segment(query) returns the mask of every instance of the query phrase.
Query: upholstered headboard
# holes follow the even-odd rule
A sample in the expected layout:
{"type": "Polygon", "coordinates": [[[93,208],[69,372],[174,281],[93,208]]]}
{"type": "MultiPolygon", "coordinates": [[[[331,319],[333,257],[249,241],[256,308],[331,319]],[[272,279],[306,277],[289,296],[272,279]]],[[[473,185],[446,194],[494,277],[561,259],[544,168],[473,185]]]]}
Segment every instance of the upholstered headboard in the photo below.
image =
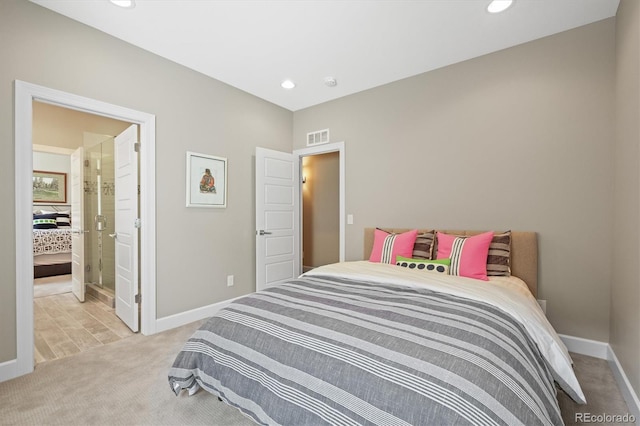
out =
{"type": "Polygon", "coordinates": [[[56,212],[64,212],[64,211],[68,212],[72,209],[70,204],[56,204],[52,205],[48,204],[33,204],[33,213],[40,213],[41,211],[56,212]]]}
{"type": "MultiPolygon", "coordinates": [[[[536,232],[512,231],[511,236],[511,274],[525,281],[534,297],[537,297],[538,256],[537,236],[536,232]]],[[[364,258],[368,259],[373,246],[375,228],[365,228],[364,245],[364,258]]],[[[475,235],[484,231],[437,230],[437,231],[459,235],[475,235]]],[[[411,230],[408,228],[380,228],[389,232],[400,233],[411,230]]],[[[420,230],[426,232],[432,229],[420,230]]]]}

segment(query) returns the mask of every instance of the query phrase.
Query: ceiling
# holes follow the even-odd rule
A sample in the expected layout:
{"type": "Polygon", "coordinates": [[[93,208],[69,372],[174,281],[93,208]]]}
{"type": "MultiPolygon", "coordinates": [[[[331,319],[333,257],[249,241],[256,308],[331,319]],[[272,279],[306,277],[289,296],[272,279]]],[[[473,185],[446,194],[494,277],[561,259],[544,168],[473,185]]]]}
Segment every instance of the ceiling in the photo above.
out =
{"type": "Polygon", "coordinates": [[[30,0],[35,3],[292,111],[298,110],[351,94],[614,16],[620,0],[516,0],[511,8],[500,14],[490,14],[485,10],[490,0],[137,0],[134,9],[119,8],[106,0],[30,0]],[[294,89],[284,90],[279,83],[288,78],[297,83],[294,89]],[[337,79],[336,87],[328,87],[324,81],[327,76],[337,79]]]}

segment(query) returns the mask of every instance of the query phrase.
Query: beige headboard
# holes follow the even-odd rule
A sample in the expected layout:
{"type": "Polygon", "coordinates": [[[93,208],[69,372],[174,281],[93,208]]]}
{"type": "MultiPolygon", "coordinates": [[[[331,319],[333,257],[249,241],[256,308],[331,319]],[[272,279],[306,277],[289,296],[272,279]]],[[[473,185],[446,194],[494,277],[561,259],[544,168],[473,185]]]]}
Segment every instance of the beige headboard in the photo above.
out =
{"type": "MultiPolygon", "coordinates": [[[[525,281],[534,297],[537,297],[538,256],[537,238],[537,234],[534,232],[512,231],[511,248],[511,273],[525,281]]],[[[364,258],[368,259],[373,246],[375,228],[365,228],[364,245],[364,258]]],[[[484,231],[437,230],[437,231],[459,235],[475,235],[484,231]]],[[[399,233],[411,230],[406,228],[379,228],[390,232],[399,233]]],[[[418,231],[430,231],[430,229],[418,231]]]]}

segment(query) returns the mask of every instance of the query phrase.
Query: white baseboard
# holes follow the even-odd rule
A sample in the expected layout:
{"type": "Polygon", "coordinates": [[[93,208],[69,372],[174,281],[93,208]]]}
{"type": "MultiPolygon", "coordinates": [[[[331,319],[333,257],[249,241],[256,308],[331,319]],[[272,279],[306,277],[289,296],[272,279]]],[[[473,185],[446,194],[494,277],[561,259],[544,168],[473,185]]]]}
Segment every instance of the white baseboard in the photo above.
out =
{"type": "Polygon", "coordinates": [[[631,414],[634,414],[636,420],[640,420],[640,400],[635,392],[624,371],[613,349],[609,345],[608,358],[609,364],[614,374],[614,376],[620,388],[631,414]]]}
{"type": "MultiPolygon", "coordinates": [[[[162,318],[156,320],[155,325],[155,333],[157,333],[171,329],[210,317],[234,300],[242,296],[236,298],[227,300],[192,310],[162,318]]],[[[17,377],[25,373],[19,373],[17,358],[0,363],[0,383],[17,377]]]]}
{"type": "Polygon", "coordinates": [[[564,342],[570,352],[581,354],[607,360],[631,414],[635,416],[636,419],[640,419],[640,400],[628,379],[611,346],[607,343],[566,335],[560,335],[561,340],[564,342]]]}
{"type": "Polygon", "coordinates": [[[243,296],[239,296],[239,297],[227,300],[188,311],[173,315],[157,319],[156,322],[156,328],[155,332],[161,332],[204,319],[209,318],[234,300],[243,296]]]}
{"type": "Polygon", "coordinates": [[[572,352],[597,358],[608,360],[608,355],[610,347],[608,343],[560,334],[559,336],[569,351],[572,352]]]}
{"type": "Polygon", "coordinates": [[[0,383],[5,381],[10,380],[19,376],[18,372],[17,363],[17,359],[13,359],[5,362],[0,363],[0,383]]]}

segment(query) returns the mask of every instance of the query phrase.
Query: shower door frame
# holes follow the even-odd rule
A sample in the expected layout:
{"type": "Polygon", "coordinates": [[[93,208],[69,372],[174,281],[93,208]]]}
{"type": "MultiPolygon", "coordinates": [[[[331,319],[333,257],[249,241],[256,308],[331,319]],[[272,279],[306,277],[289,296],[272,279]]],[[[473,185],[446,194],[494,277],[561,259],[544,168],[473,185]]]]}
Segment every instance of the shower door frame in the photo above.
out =
{"type": "Polygon", "coordinates": [[[155,334],[157,329],[156,310],[156,234],[155,211],[156,202],[155,173],[155,115],[41,86],[15,79],[15,161],[16,247],[16,359],[3,363],[1,371],[3,379],[7,379],[30,373],[34,368],[33,270],[32,239],[32,179],[33,154],[32,137],[33,102],[37,101],[100,116],[108,117],[138,125],[141,145],[140,156],[140,217],[142,225],[140,232],[140,263],[141,285],[140,332],[145,335],[155,334]]]}
{"type": "MultiPolygon", "coordinates": [[[[91,133],[91,135],[105,137],[99,142],[93,141],[93,145],[88,147],[86,137],[89,132],[85,132],[83,140],[85,152],[85,161],[89,161],[89,179],[91,186],[95,182],[96,194],[96,199],[90,198],[89,203],[85,192],[84,203],[86,227],[92,231],[85,235],[85,266],[90,265],[90,279],[85,272],[85,283],[90,283],[105,289],[105,263],[103,255],[105,244],[109,246],[107,253],[111,252],[112,256],[106,287],[115,294],[115,244],[110,244],[110,240],[104,237],[114,236],[107,231],[111,223],[114,234],[115,232],[115,195],[111,194],[114,198],[110,203],[112,208],[109,212],[105,214],[104,190],[103,185],[109,185],[104,179],[105,171],[111,172],[111,183],[115,186],[115,165],[114,161],[115,143],[115,136],[103,135],[91,133]],[[111,167],[104,167],[104,147],[110,141],[112,145],[111,152],[112,163],[111,167]],[[98,160],[94,148],[100,145],[100,157],[98,160]],[[87,210],[93,213],[95,209],[95,214],[87,214],[87,210]],[[102,230],[98,223],[105,227],[102,230]],[[94,159],[96,160],[94,171],[94,159]],[[93,175],[95,170],[95,181],[93,175]],[[93,236],[97,237],[95,242],[93,236]]],[[[88,178],[85,173],[85,180],[88,178]]]]}

